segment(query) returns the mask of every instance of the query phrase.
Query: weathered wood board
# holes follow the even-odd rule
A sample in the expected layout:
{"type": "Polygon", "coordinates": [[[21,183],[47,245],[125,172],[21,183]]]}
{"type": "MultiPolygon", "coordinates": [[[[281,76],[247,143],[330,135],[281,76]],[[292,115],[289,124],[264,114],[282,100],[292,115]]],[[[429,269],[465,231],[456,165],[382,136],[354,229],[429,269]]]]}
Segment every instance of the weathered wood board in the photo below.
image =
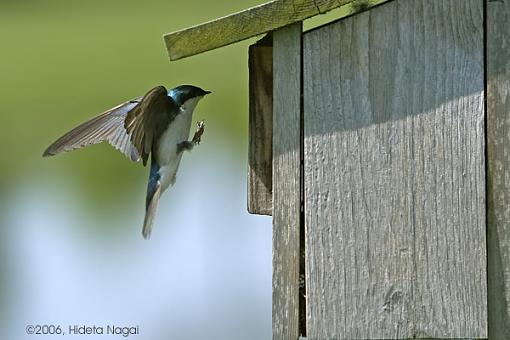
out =
{"type": "Polygon", "coordinates": [[[302,26],[300,22],[273,32],[273,35],[273,170],[273,339],[297,339],[299,335],[299,305],[300,241],[300,156],[301,78],[301,40],[302,26]]]}
{"type": "Polygon", "coordinates": [[[274,0],[263,4],[211,21],[175,32],[164,35],[164,39],[170,59],[175,60],[200,53],[250,38],[323,13],[339,7],[343,7],[342,15],[347,16],[391,0],[274,0]]]}
{"type": "Polygon", "coordinates": [[[487,123],[488,193],[488,274],[489,332],[491,340],[507,340],[510,335],[510,24],[510,1],[488,1],[487,6],[487,123]]]}
{"type": "Polygon", "coordinates": [[[268,45],[259,43],[249,46],[249,144],[248,167],[248,211],[253,214],[272,215],[272,150],[273,106],[273,51],[272,44],[268,45]]]}
{"type": "Polygon", "coordinates": [[[303,46],[304,60],[305,204],[307,295],[307,337],[314,339],[487,338],[484,120],[483,2],[476,0],[398,0],[355,16],[304,34],[303,46]]]}

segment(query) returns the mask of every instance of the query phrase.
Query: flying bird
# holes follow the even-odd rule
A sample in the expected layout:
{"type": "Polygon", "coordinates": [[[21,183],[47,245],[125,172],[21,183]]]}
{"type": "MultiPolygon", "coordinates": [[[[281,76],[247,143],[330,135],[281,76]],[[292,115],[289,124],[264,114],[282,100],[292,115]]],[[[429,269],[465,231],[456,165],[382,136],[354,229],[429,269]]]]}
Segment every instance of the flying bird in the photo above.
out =
{"type": "Polygon", "coordinates": [[[43,153],[43,157],[50,156],[106,141],[133,161],[141,160],[145,167],[150,155],[151,161],[146,200],[146,209],[142,232],[144,238],[149,238],[160,196],[167,188],[175,183],[177,171],[184,151],[189,151],[200,141],[200,137],[203,132],[203,123],[199,124],[199,128],[192,141],[188,141],[192,120],[192,114],[197,104],[203,97],[211,92],[192,85],[180,85],[168,91],[164,86],[157,86],[149,91],[142,97],[135,98],[106,111],[81,124],[65,134],[48,147],[43,153]]]}

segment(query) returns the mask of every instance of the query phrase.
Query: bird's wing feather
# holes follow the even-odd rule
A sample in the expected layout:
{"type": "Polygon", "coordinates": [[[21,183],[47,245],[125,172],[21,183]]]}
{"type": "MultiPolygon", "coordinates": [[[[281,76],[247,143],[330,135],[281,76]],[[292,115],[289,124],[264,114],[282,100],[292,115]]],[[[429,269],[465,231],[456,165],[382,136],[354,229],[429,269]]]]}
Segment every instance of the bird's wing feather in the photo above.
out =
{"type": "Polygon", "coordinates": [[[139,153],[144,165],[147,163],[148,156],[159,137],[167,128],[169,123],[172,121],[179,110],[178,106],[172,98],[168,96],[167,90],[162,86],[157,86],[149,91],[141,100],[139,104],[130,110],[127,115],[124,126],[128,134],[133,145],[135,146],[139,153]]]}
{"type": "Polygon", "coordinates": [[[130,138],[124,126],[124,122],[128,112],[138,105],[142,99],[140,97],[119,105],[81,124],[65,134],[48,147],[43,153],[43,157],[50,156],[106,141],[118,150],[134,161],[138,161],[140,157],[137,149],[131,142],[130,138]]]}

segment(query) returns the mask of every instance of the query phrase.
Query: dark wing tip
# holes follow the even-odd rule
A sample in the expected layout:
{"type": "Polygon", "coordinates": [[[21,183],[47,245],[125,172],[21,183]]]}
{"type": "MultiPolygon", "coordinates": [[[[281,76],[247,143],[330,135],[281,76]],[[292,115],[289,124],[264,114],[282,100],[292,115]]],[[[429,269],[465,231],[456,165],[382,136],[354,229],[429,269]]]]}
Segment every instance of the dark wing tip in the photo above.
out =
{"type": "Polygon", "coordinates": [[[51,146],[49,147],[43,152],[42,157],[48,157],[56,155],[55,151],[53,150],[51,146]]]}

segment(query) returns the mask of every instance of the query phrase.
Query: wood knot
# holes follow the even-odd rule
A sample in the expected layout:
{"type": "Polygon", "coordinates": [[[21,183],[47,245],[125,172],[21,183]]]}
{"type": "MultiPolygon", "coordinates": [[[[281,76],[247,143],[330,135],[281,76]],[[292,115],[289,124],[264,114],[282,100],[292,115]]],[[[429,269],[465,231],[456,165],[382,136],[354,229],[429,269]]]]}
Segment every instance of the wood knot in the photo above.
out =
{"type": "Polygon", "coordinates": [[[398,305],[400,305],[403,299],[403,293],[402,291],[391,286],[386,295],[383,303],[382,308],[383,311],[388,313],[393,311],[398,305]]]}

